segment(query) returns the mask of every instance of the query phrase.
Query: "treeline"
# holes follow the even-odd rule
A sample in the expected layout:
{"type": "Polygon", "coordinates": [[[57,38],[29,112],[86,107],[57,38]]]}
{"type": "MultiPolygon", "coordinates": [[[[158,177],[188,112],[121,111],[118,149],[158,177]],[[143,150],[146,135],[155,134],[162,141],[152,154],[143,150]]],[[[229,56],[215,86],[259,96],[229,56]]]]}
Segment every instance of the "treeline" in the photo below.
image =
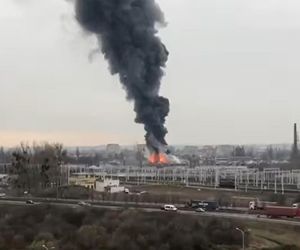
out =
{"type": "Polygon", "coordinates": [[[25,190],[29,192],[43,188],[57,186],[61,184],[62,171],[61,167],[67,159],[67,153],[61,144],[57,143],[53,144],[46,143],[42,144],[35,144],[31,146],[26,144],[22,144],[11,153],[11,166],[9,172],[11,175],[11,184],[18,190],[23,191],[25,190]]]}
{"type": "MultiPolygon", "coordinates": [[[[67,152],[67,150],[63,148],[64,154],[64,163],[84,165],[88,166],[104,164],[119,165],[134,165],[139,166],[143,164],[147,160],[142,153],[133,149],[125,149],[118,153],[108,153],[104,150],[91,151],[81,150],[77,147],[76,150],[67,152]]],[[[62,148],[62,144],[58,143],[50,143],[46,142],[39,144],[35,143],[32,145],[21,143],[21,145],[15,148],[5,149],[0,146],[0,164],[9,164],[12,162],[13,154],[16,152],[22,152],[25,147],[26,151],[33,153],[31,155],[37,154],[40,157],[37,157],[38,163],[41,163],[41,156],[45,156],[49,153],[53,152],[52,148],[56,148],[58,145],[62,148]],[[40,154],[40,150],[42,150],[47,153],[40,154]]]]}
{"type": "Polygon", "coordinates": [[[11,153],[6,150],[4,150],[4,147],[0,147],[0,164],[10,163],[11,157],[11,153]]]}
{"type": "MultiPolygon", "coordinates": [[[[236,225],[232,222],[228,220],[220,220],[203,217],[187,216],[164,213],[147,213],[139,211],[126,210],[121,211],[98,210],[81,208],[75,209],[71,209],[45,206],[1,208],[0,213],[1,218],[0,223],[0,250],[17,250],[21,249],[40,250],[45,249],[45,245],[48,249],[73,250],[164,250],[190,250],[239,249],[241,241],[241,236],[235,229],[236,225]]],[[[245,239],[248,241],[248,234],[245,239]]],[[[239,223],[239,227],[243,227],[239,223]]]]}

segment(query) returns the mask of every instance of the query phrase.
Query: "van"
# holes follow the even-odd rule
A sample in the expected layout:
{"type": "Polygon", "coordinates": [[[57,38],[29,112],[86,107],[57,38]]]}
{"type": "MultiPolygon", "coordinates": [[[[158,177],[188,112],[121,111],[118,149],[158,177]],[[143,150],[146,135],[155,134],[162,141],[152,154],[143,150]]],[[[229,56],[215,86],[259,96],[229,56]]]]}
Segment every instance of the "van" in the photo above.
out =
{"type": "Polygon", "coordinates": [[[172,211],[176,212],[178,209],[173,205],[167,205],[169,204],[162,206],[162,208],[161,209],[165,211],[172,211]]]}

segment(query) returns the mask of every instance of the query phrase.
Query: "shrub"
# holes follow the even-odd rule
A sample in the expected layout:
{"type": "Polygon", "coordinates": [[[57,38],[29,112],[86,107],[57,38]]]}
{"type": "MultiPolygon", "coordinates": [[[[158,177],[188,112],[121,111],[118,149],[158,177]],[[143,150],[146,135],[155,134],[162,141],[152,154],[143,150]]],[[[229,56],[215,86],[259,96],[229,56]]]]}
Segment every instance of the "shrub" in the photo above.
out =
{"type": "Polygon", "coordinates": [[[124,210],[120,211],[89,209],[73,209],[61,207],[43,206],[36,206],[34,207],[20,207],[5,211],[6,208],[0,209],[0,214],[6,214],[4,219],[1,220],[0,242],[0,250],[17,249],[44,250],[43,245],[54,246],[58,249],[67,250],[142,250],[208,250],[221,249],[217,245],[228,244],[230,249],[234,249],[236,244],[240,244],[240,238],[234,229],[234,225],[231,221],[168,213],[163,213],[158,212],[148,213],[136,210],[124,210]]]}

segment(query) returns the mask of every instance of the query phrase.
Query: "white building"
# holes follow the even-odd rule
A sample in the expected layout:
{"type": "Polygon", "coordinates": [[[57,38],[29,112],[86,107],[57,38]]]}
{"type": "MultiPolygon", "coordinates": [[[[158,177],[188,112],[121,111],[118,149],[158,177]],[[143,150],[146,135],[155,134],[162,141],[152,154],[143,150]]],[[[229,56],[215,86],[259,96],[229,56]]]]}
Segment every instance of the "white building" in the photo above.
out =
{"type": "Polygon", "coordinates": [[[106,147],[106,153],[109,154],[120,154],[121,150],[121,148],[119,144],[108,144],[106,147]]]}
{"type": "Polygon", "coordinates": [[[126,187],[120,186],[120,181],[118,180],[114,180],[109,178],[106,178],[102,179],[96,180],[95,190],[98,192],[107,192],[111,193],[124,192],[126,187]]]}
{"type": "Polygon", "coordinates": [[[199,152],[199,147],[197,146],[185,146],[182,150],[182,154],[193,155],[199,155],[200,151],[199,152]]]}

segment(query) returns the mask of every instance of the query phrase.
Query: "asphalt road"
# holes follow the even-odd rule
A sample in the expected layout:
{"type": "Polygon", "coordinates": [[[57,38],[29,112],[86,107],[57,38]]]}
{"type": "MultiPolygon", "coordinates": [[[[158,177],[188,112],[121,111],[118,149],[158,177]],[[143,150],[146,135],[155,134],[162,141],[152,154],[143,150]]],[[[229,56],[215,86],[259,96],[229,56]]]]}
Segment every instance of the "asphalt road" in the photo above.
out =
{"type": "MultiPolygon", "coordinates": [[[[243,220],[272,223],[299,226],[300,228],[300,220],[294,219],[288,219],[290,220],[282,219],[271,219],[262,217],[258,218],[256,215],[243,213],[237,213],[215,212],[198,212],[192,211],[178,210],[178,214],[186,215],[199,216],[209,217],[224,218],[243,220]]],[[[62,206],[72,208],[74,209],[80,207],[79,205],[67,201],[58,203],[53,201],[41,201],[34,204],[28,204],[24,201],[6,200],[0,200],[0,205],[8,205],[31,206],[35,206],[41,204],[48,204],[56,206],[62,206]]],[[[106,209],[115,210],[119,210],[124,209],[124,205],[119,205],[113,204],[115,205],[92,205],[93,208],[106,209]]],[[[152,208],[142,207],[138,208],[131,206],[125,208],[134,209],[138,209],[147,212],[152,212],[171,213],[169,212],[163,211],[158,208],[152,208]]]]}

